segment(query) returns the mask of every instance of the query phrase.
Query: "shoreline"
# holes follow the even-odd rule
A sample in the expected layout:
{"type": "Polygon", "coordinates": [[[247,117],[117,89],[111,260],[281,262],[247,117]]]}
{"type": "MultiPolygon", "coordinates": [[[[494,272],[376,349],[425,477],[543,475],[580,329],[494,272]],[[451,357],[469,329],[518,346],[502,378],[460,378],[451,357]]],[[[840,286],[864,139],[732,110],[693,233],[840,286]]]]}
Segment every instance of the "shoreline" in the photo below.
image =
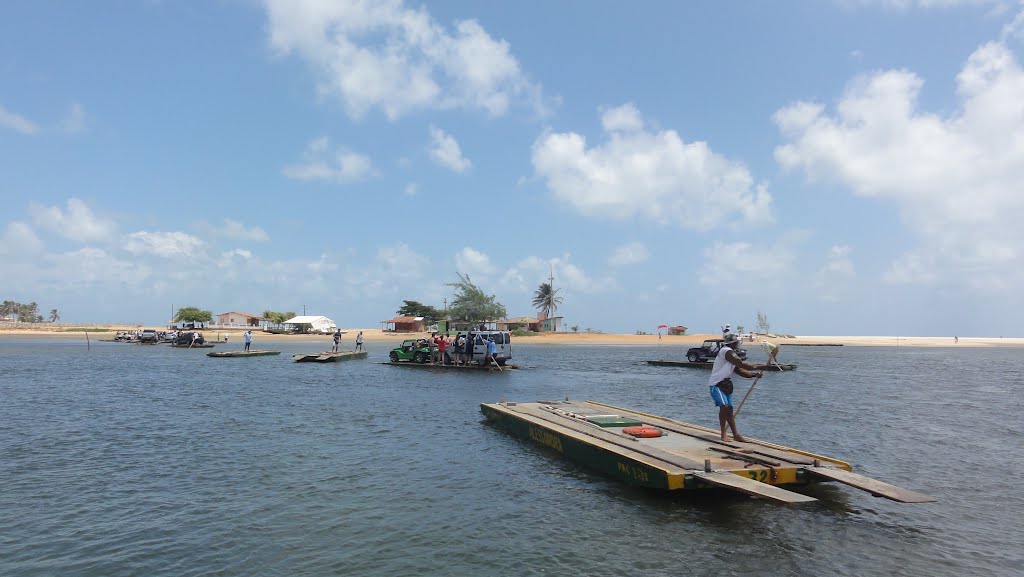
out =
{"type": "MultiPolygon", "coordinates": [[[[1024,338],[984,337],[960,337],[956,343],[953,337],[881,336],[840,336],[798,335],[793,337],[767,336],[745,344],[748,348],[759,345],[762,339],[777,345],[812,346],[840,345],[845,346],[968,347],[1024,346],[1024,338]]],[[[618,345],[682,347],[698,346],[707,338],[721,338],[718,334],[668,335],[647,334],[575,333],[543,333],[532,336],[514,337],[517,344],[588,345],[618,345]]],[[[102,338],[119,330],[131,331],[151,328],[160,331],[167,330],[161,327],[115,326],[52,326],[47,324],[38,328],[14,328],[0,327],[0,339],[19,337],[63,339],[84,339],[87,333],[91,338],[102,338]]],[[[385,332],[379,329],[342,328],[342,342],[353,344],[357,333],[362,330],[365,342],[398,342],[402,340],[430,336],[427,332],[407,333],[385,332]]],[[[253,342],[330,342],[332,335],[291,335],[267,333],[253,330],[253,342]]],[[[224,335],[231,341],[241,342],[245,329],[239,328],[200,329],[209,340],[218,340],[224,335]]]]}

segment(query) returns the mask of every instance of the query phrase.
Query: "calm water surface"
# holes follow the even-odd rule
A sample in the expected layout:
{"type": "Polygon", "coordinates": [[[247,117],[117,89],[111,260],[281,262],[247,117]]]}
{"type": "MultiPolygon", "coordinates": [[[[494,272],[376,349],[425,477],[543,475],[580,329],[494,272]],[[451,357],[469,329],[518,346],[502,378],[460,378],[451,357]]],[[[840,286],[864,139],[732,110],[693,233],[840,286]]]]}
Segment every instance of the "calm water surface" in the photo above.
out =
{"type": "Polygon", "coordinates": [[[765,375],[738,419],[743,434],[847,460],[862,474],[937,496],[937,504],[901,505],[832,483],[802,490],[821,500],[805,506],[782,506],[742,497],[673,496],[643,491],[610,480],[482,423],[479,402],[552,398],[591,399],[715,427],[718,413],[707,396],[706,371],[648,366],[646,359],[682,358],[682,347],[516,345],[514,360],[523,370],[469,374],[386,366],[387,345],[371,342],[369,360],[326,364],[294,364],[289,354],[318,350],[307,343],[275,343],[282,356],[216,360],[199,351],[112,343],[3,339],[0,347],[0,576],[14,576],[543,575],[706,575],[983,576],[1024,575],[1024,501],[1019,490],[1024,453],[1024,422],[1021,417],[1024,349],[784,347],[779,359],[800,364],[798,371],[765,375]]]}

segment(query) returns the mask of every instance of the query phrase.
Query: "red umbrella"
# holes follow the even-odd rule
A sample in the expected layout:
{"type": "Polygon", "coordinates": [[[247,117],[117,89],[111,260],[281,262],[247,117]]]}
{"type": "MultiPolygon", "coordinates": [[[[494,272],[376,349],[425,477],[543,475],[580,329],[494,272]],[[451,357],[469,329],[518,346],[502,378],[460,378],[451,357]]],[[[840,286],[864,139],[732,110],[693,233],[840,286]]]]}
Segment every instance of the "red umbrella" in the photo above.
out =
{"type": "Polygon", "coordinates": [[[665,324],[661,324],[656,327],[660,329],[663,328],[667,328],[667,325],[665,324]]]}

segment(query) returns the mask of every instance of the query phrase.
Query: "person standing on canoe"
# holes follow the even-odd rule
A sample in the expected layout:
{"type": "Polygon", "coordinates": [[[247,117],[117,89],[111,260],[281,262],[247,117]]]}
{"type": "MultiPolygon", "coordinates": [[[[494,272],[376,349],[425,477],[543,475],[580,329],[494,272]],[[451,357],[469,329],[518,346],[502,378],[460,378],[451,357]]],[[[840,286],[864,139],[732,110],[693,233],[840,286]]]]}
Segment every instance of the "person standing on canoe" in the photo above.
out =
{"type": "Polygon", "coordinates": [[[363,332],[359,331],[356,338],[356,342],[355,351],[360,353],[363,349],[363,332]]]}
{"type": "Polygon", "coordinates": [[[252,335],[251,336],[251,331],[246,331],[244,334],[244,351],[250,351],[252,335]]]}
{"type": "Polygon", "coordinates": [[[741,442],[746,441],[738,432],[735,420],[731,395],[733,391],[732,376],[736,373],[746,378],[760,377],[762,373],[754,373],[766,369],[768,365],[754,365],[745,363],[734,350],[739,347],[740,343],[738,336],[733,333],[726,333],[721,347],[713,363],[712,371],[709,381],[709,386],[711,398],[719,409],[719,416],[721,439],[727,442],[727,425],[732,431],[734,440],[741,442]]]}
{"type": "Polygon", "coordinates": [[[339,347],[341,336],[340,327],[333,335],[333,345],[332,352],[339,353],[339,347]]]}

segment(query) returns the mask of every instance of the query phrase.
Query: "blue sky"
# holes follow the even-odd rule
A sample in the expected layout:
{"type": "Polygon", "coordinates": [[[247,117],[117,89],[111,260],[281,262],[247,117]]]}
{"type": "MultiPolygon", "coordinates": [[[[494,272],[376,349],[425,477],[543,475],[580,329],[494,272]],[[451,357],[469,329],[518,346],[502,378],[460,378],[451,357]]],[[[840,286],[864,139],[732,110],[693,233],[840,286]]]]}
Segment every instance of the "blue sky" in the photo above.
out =
{"type": "Polygon", "coordinates": [[[181,305],[221,312],[293,311],[327,315],[343,327],[378,327],[408,299],[442,308],[461,272],[507,307],[510,316],[533,316],[532,296],[553,269],[566,323],[603,332],[655,332],[658,324],[685,325],[693,332],[715,332],[724,322],[754,328],[760,310],[775,331],[811,335],[1019,336],[1024,317],[1018,304],[1024,271],[1024,2],[1005,0],[858,0],[768,2],[377,2],[292,0],[7,2],[0,13],[0,298],[58,309],[63,321],[161,324],[181,305]]]}

